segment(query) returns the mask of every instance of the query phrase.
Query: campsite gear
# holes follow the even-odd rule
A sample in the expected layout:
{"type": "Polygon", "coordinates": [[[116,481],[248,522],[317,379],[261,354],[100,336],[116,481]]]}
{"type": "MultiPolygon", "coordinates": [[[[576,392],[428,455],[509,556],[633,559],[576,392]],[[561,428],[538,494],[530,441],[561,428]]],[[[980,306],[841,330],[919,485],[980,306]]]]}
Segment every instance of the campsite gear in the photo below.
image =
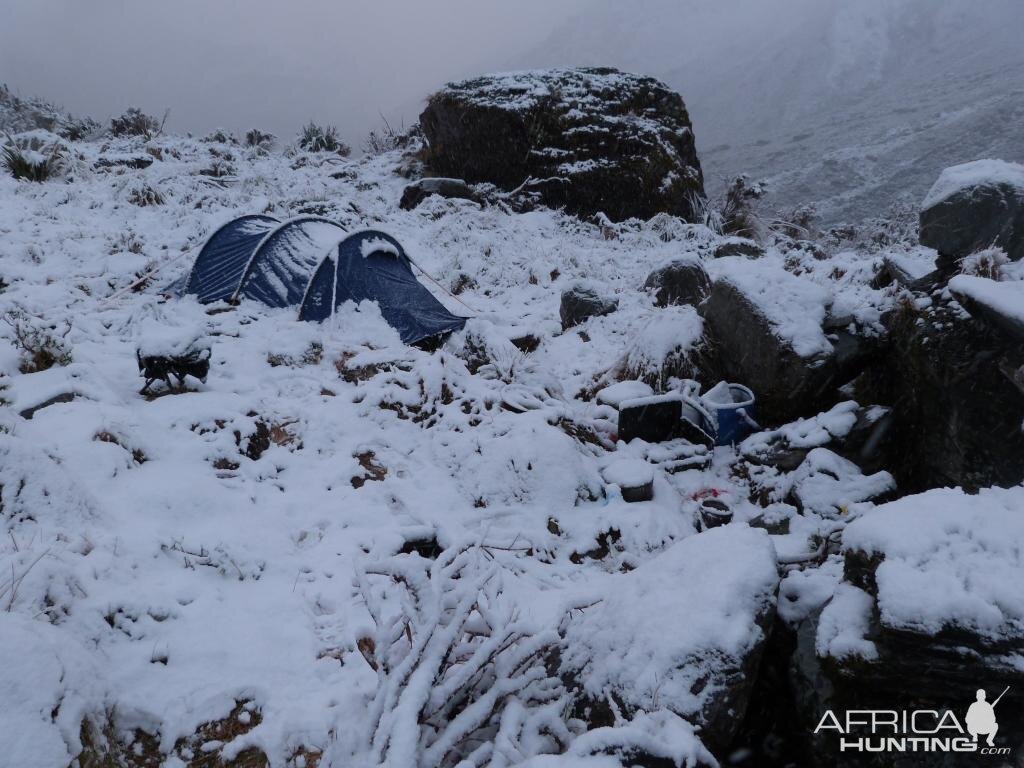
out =
{"type": "Polygon", "coordinates": [[[324,253],[346,234],[340,225],[326,219],[309,216],[292,219],[283,223],[273,217],[261,215],[249,215],[240,217],[224,225],[212,234],[199,253],[186,283],[184,293],[195,294],[200,302],[233,301],[246,297],[277,308],[297,305],[302,299],[310,274],[323,257],[324,253]]]}
{"type": "Polygon", "coordinates": [[[619,486],[623,500],[629,503],[648,501],[653,498],[654,470],[650,464],[640,459],[617,459],[602,470],[602,476],[606,482],[619,486]]]}
{"type": "Polygon", "coordinates": [[[715,427],[713,417],[699,397],[699,385],[692,381],[692,386],[685,386],[681,394],[682,405],[678,430],[678,435],[692,443],[704,445],[709,449],[715,447],[715,427]]]}
{"type": "Polygon", "coordinates": [[[197,340],[179,354],[150,354],[142,349],[136,351],[138,368],[145,381],[140,393],[145,394],[156,380],[163,380],[170,391],[176,389],[169,378],[173,375],[178,381],[177,390],[183,389],[186,376],[190,375],[205,383],[210,367],[211,348],[206,340],[197,340]]]}
{"type": "Polygon", "coordinates": [[[409,258],[397,240],[384,232],[367,230],[348,236],[334,247],[320,263],[309,282],[300,305],[299,320],[322,321],[332,317],[337,307],[348,301],[358,303],[364,300],[376,301],[384,319],[397,330],[404,343],[410,344],[463,328],[466,319],[450,313],[414,276],[409,258]]]}
{"type": "Polygon", "coordinates": [[[627,442],[636,438],[649,442],[659,442],[671,439],[676,436],[681,416],[682,402],[678,394],[665,395],[637,398],[621,401],[618,422],[618,439],[627,442]]]}
{"type": "Polygon", "coordinates": [[[732,521],[733,515],[732,511],[726,503],[716,498],[706,498],[701,501],[700,512],[701,524],[702,530],[706,530],[727,524],[732,521]]]}
{"type": "Polygon", "coordinates": [[[761,429],[753,419],[755,397],[750,389],[740,384],[721,382],[701,396],[701,401],[713,416],[716,429],[715,444],[721,446],[731,445],[741,440],[753,431],[761,429]]]}

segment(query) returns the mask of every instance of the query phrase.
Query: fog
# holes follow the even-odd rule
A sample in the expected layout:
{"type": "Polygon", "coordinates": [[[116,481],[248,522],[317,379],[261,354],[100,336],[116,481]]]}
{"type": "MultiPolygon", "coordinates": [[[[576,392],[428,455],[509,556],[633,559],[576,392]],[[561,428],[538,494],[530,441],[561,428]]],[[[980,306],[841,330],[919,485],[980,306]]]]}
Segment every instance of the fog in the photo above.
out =
{"type": "Polygon", "coordinates": [[[347,139],[355,143],[384,116],[395,123],[414,121],[426,95],[447,81],[506,66],[522,51],[534,45],[581,8],[585,0],[516,0],[515,4],[474,0],[445,0],[435,3],[394,0],[351,2],[347,0],[295,0],[286,3],[263,0],[44,0],[5,0],[0,33],[0,79],[21,95],[40,95],[74,112],[104,119],[133,105],[160,116],[169,108],[168,129],[203,133],[219,126],[238,131],[256,127],[289,137],[309,118],[336,124],[347,139]]]}
{"type": "MultiPolygon", "coordinates": [[[[610,65],[660,78],[682,93],[692,115],[700,153],[713,184],[740,170],[785,177],[795,196],[824,194],[805,181],[813,176],[835,190],[865,175],[858,167],[836,170],[833,152],[850,146],[844,157],[867,157],[881,171],[902,163],[925,179],[934,169],[917,161],[943,145],[949,153],[933,162],[988,153],[1014,160],[1021,150],[1010,129],[1024,101],[1024,47],[1019,44],[1020,0],[633,0],[516,0],[375,1],[301,0],[286,3],[257,0],[6,0],[0,35],[0,79],[21,95],[40,95],[76,113],[104,120],[132,105],[159,116],[169,108],[168,130],[203,134],[221,126],[235,132],[258,126],[288,140],[308,119],[335,124],[355,148],[384,115],[396,127],[415,121],[427,96],[445,82],[490,71],[552,66],[610,65]]],[[[887,198],[907,186],[901,172],[887,198]]]]}

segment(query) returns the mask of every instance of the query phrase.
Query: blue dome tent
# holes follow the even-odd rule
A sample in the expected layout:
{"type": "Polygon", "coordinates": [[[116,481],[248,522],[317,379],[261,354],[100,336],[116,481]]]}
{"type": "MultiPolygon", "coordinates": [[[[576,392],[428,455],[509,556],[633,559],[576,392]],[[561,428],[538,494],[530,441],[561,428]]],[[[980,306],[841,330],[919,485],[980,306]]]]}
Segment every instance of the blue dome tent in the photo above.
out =
{"type": "Polygon", "coordinates": [[[223,225],[210,236],[197,257],[185,283],[184,294],[195,294],[201,303],[210,303],[230,299],[238,289],[242,275],[254,251],[267,234],[282,223],[278,219],[263,215],[247,215],[235,219],[223,225]]]}
{"type": "Polygon", "coordinates": [[[184,292],[196,295],[200,302],[235,301],[244,298],[254,299],[272,307],[294,306],[301,301],[309,274],[327,251],[345,235],[345,231],[339,224],[317,217],[302,217],[283,222],[269,216],[250,215],[237,218],[216,230],[200,251],[186,282],[184,292]]]}
{"type": "Polygon", "coordinates": [[[409,344],[462,328],[466,319],[452,314],[415,278],[409,258],[397,240],[384,232],[369,230],[349,235],[322,261],[310,280],[300,306],[299,320],[322,321],[332,316],[336,308],[347,301],[359,302],[364,300],[377,301],[383,318],[398,331],[403,342],[409,344]]]}

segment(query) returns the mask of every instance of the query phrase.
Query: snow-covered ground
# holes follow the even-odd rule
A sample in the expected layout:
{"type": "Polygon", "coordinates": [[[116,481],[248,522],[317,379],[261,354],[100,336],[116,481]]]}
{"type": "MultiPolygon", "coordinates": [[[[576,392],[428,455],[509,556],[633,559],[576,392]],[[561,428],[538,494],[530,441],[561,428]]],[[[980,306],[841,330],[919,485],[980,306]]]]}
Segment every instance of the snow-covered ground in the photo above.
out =
{"type": "MultiPolygon", "coordinates": [[[[719,447],[706,467],[668,473],[672,451],[615,442],[615,410],[591,396],[618,371],[657,367],[665,357],[698,343],[700,319],[690,308],[657,309],[641,286],[650,270],[687,254],[703,259],[711,276],[754,286],[777,332],[810,355],[828,344],[819,324],[836,315],[869,328],[896,299],[896,290],[868,286],[883,255],[770,250],[760,261],[709,258],[718,236],[668,217],[604,228],[544,209],[522,214],[434,196],[412,212],[399,210],[398,153],[353,160],[326,154],[270,151],[170,136],[72,143],[67,177],[37,184],[0,176],[0,312],[0,395],[0,700],[4,701],[0,751],[11,766],[64,766],[81,750],[82,718],[112,722],[112,734],[143,753],[146,732],[172,766],[215,751],[225,760],[257,747],[273,766],[452,764],[459,732],[478,710],[446,711],[446,697],[474,684],[504,706],[498,732],[483,730],[473,765],[555,765],[543,752],[566,753],[558,765],[611,765],[593,754],[625,742],[695,765],[711,758],[682,714],[697,713],[714,688],[695,693],[695,684],[763,639],[757,613],[775,602],[778,563],[811,562],[783,581],[787,617],[826,602],[839,580],[834,560],[814,559],[822,541],[874,506],[867,498],[892,489],[887,472],[868,477],[823,446],[852,427],[851,405],[785,430],[792,444],[815,449],[801,474],[766,479],[734,473],[739,453],[719,447]],[[211,308],[158,290],[186,273],[205,236],[234,215],[327,216],[350,230],[375,227],[395,235],[417,262],[449,288],[466,275],[458,302],[423,280],[455,314],[474,314],[466,329],[432,353],[404,346],[373,305],[345,308],[325,326],[297,322],[295,312],[248,303],[211,308]],[[213,354],[208,380],[181,394],[143,397],[135,356],[138,346],[172,345],[200,335],[213,354]],[[561,690],[536,655],[558,645],[590,694],[628,685],[637,716],[581,736],[561,690]],[[618,311],[562,333],[559,293],[582,279],[619,300],[618,311]],[[619,459],[645,460],[654,466],[654,500],[628,505],[602,471],[619,459]],[[67,364],[28,374],[14,341],[17,324],[59,337],[67,364]],[[711,496],[728,502],[736,523],[698,534],[699,502],[711,496]],[[230,716],[237,721],[233,737],[194,739],[198,727],[230,716]],[[788,534],[771,536],[746,524],[768,513],[791,520],[788,534]],[[96,168],[99,157],[154,159],[147,168],[96,168]],[[750,501],[754,481],[776,488],[768,511],[750,501]],[[804,489],[804,515],[783,501],[797,484],[804,489]],[[490,690],[473,673],[487,662],[499,677],[490,690]],[[532,333],[540,343],[527,355],[509,341],[532,333]]],[[[984,629],[1001,627],[989,614],[1000,593],[960,584],[984,629]]],[[[905,615],[887,590],[889,570],[880,574],[883,608],[894,622],[933,622],[935,617],[905,615]]],[[[890,568],[895,579],[916,554],[907,548],[890,568]]],[[[829,648],[849,647],[849,631],[837,627],[829,648]]],[[[858,530],[865,547],[878,539],[867,520],[858,530]]],[[[1018,626],[1021,608],[1014,601],[1005,620],[1018,626]]],[[[913,250],[900,257],[927,263],[931,255],[913,250]]],[[[953,556],[934,541],[932,560],[953,556]]],[[[624,397],[650,392],[634,383],[624,397]]]]}

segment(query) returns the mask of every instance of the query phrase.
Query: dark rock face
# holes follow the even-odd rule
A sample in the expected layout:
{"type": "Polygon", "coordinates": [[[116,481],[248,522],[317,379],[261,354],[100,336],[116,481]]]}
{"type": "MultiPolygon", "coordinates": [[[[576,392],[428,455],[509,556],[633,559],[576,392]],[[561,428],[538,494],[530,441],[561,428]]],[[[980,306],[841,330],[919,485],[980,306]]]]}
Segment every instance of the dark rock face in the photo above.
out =
{"type": "Polygon", "coordinates": [[[618,300],[600,296],[592,290],[584,286],[577,285],[564,292],[561,297],[560,316],[563,330],[579,325],[592,317],[606,315],[616,310],[618,306],[618,300]]]}
{"type": "Polygon", "coordinates": [[[1024,412],[1024,349],[1010,337],[979,318],[967,317],[947,303],[918,311],[908,304],[893,312],[886,320],[890,336],[888,349],[878,365],[869,368],[856,384],[857,400],[892,405],[890,434],[892,466],[888,466],[903,489],[914,490],[950,485],[973,489],[994,485],[1014,485],[1024,480],[1024,434],[1020,431],[1024,412]]]}
{"type": "Polygon", "coordinates": [[[471,183],[488,182],[507,190],[517,189],[536,195],[540,203],[584,217],[603,212],[611,219],[649,218],[663,211],[692,221],[695,201],[704,197],[703,179],[689,116],[680,96],[655,79],[622,73],[609,68],[581,68],[486,76],[449,85],[431,97],[419,121],[428,143],[426,162],[437,173],[461,178],[471,183]]]}
{"type": "Polygon", "coordinates": [[[464,199],[480,203],[480,199],[468,184],[461,180],[445,178],[424,178],[410,184],[404,189],[400,202],[400,209],[405,210],[411,210],[417,207],[430,195],[438,195],[445,198],[453,199],[464,199]]]}
{"type": "Polygon", "coordinates": [[[1024,258],[1024,188],[1005,183],[991,183],[967,187],[923,210],[920,215],[920,243],[939,252],[938,264],[941,268],[952,269],[958,260],[974,252],[994,245],[1003,248],[1012,261],[1024,258]]]}
{"type": "Polygon", "coordinates": [[[652,272],[645,281],[643,288],[655,291],[656,305],[660,307],[683,304],[697,305],[707,297],[711,289],[711,282],[702,265],[694,259],[684,259],[675,261],[652,272]]]}
{"type": "Polygon", "coordinates": [[[752,389],[757,397],[758,420],[765,424],[780,424],[821,410],[837,384],[835,354],[808,358],[799,356],[789,344],[775,333],[768,321],[738,287],[725,280],[719,280],[714,283],[710,294],[699,310],[706,323],[706,329],[716,349],[714,359],[703,373],[705,381],[729,380],[744,384],[752,389]]]}

